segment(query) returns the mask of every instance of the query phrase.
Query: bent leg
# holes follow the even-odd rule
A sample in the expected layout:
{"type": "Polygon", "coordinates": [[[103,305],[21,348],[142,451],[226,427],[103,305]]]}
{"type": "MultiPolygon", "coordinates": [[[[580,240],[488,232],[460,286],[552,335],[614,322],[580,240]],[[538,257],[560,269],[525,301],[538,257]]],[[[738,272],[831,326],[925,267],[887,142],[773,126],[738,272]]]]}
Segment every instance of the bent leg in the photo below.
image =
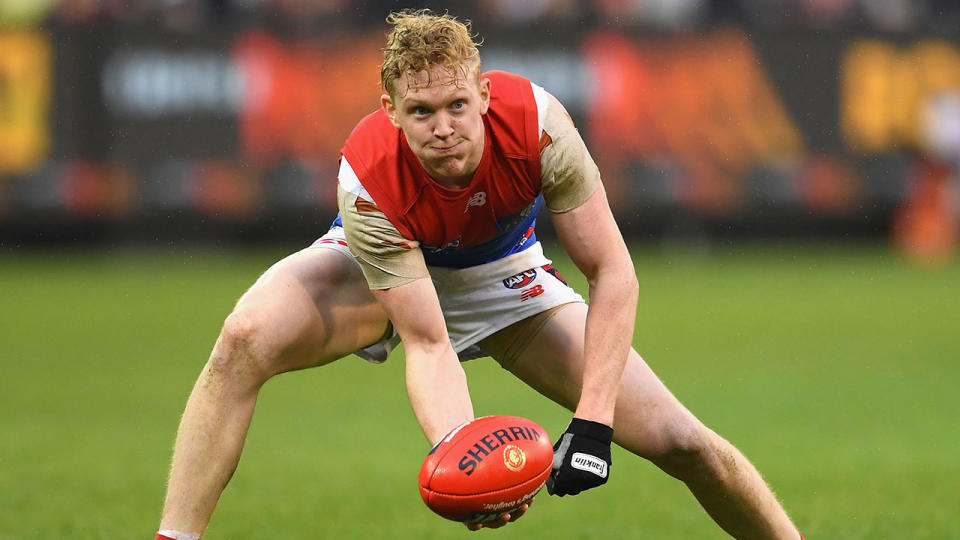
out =
{"type": "MultiPolygon", "coordinates": [[[[628,450],[650,460],[667,473],[683,481],[712,518],[727,532],[737,538],[799,539],[800,535],[779,503],[752,464],[733,446],[701,423],[674,397],[635,351],[631,351],[624,372],[617,400],[614,423],[615,441],[628,450]]],[[[579,400],[583,368],[583,338],[587,307],[582,304],[569,304],[556,312],[514,360],[504,359],[504,367],[538,391],[570,410],[574,410],[579,400]]]]}
{"type": "Polygon", "coordinates": [[[354,261],[334,250],[313,248],[300,251],[282,260],[266,271],[241,298],[225,322],[211,354],[190,395],[178,430],[160,528],[200,534],[204,531],[222,492],[237,466],[260,387],[274,374],[326,364],[381,339],[388,327],[386,315],[375,301],[354,261]]]}

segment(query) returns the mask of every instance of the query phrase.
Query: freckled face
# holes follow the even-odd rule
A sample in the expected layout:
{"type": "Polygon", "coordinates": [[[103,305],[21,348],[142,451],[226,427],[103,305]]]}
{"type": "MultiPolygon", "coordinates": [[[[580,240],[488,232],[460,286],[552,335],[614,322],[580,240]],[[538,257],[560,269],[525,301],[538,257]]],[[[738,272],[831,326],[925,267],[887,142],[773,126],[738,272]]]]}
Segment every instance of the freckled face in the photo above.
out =
{"type": "Polygon", "coordinates": [[[406,74],[396,81],[395,98],[385,94],[381,97],[382,106],[394,125],[403,131],[408,144],[428,174],[434,179],[450,187],[463,187],[479,165],[484,149],[484,130],[482,118],[489,108],[489,79],[478,80],[475,76],[453,78],[449,69],[436,67],[430,73],[406,74]]]}

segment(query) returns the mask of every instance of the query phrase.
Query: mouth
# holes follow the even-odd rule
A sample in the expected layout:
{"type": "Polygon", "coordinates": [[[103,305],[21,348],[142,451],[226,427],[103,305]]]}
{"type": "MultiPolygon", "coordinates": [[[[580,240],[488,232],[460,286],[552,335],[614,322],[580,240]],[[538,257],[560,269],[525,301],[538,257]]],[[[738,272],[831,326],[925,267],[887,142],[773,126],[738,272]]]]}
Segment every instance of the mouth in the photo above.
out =
{"type": "Polygon", "coordinates": [[[440,153],[448,153],[459,147],[463,141],[459,141],[451,145],[445,146],[434,146],[433,149],[440,153]]]}

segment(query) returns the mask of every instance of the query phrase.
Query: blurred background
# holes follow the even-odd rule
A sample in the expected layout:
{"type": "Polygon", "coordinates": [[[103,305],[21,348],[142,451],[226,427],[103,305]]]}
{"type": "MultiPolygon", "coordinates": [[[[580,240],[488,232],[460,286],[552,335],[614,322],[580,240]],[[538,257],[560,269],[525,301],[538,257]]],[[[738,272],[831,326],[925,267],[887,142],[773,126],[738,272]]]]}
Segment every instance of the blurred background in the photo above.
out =
{"type": "MultiPolygon", "coordinates": [[[[408,7],[444,9],[474,22],[485,66],[524,74],[564,101],[593,153],[632,252],[641,289],[634,346],[688,408],[745,452],[763,473],[808,538],[958,540],[960,420],[956,388],[960,375],[960,262],[957,258],[960,154],[960,1],[938,0],[501,0],[414,3],[366,0],[0,0],[0,510],[0,540],[150,538],[157,528],[174,434],[190,390],[235,299],[273,262],[324,234],[334,217],[337,160],[342,143],[356,122],[378,105],[378,80],[387,12],[408,7]]],[[[463,538],[462,528],[430,515],[416,494],[416,473],[428,447],[406,402],[402,353],[375,367],[353,356],[323,368],[273,379],[262,391],[240,467],[224,494],[206,538],[463,538]]],[[[612,538],[725,539],[680,483],[615,448],[616,472],[608,485],[571,499],[541,496],[523,523],[496,532],[501,540],[612,538]]],[[[490,359],[465,363],[476,414],[521,414],[559,434],[570,415],[508,376],[490,359]]],[[[588,288],[542,218],[541,237],[557,267],[584,296],[588,288]]]]}
{"type": "Polygon", "coordinates": [[[481,53],[487,69],[507,69],[527,76],[561,99],[571,112],[599,164],[621,225],[632,236],[704,241],[733,237],[889,240],[925,262],[949,260],[957,240],[957,172],[960,165],[960,3],[948,0],[571,0],[411,2],[353,0],[0,0],[0,242],[5,246],[75,243],[134,245],[176,242],[253,242],[291,239],[306,242],[322,233],[335,214],[335,172],[340,145],[356,121],[378,104],[378,64],[388,11],[412,6],[445,9],[472,22],[485,43],[481,53]]]}

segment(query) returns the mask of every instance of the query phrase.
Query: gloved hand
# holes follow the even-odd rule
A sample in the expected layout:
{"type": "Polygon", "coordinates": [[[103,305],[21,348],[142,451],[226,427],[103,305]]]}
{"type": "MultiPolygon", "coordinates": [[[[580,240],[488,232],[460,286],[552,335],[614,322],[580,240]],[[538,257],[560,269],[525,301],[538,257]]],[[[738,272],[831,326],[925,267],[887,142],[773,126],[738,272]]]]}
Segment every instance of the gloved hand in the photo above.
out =
{"type": "Polygon", "coordinates": [[[573,418],[564,433],[554,445],[554,457],[552,471],[546,483],[548,493],[556,496],[574,495],[607,482],[612,461],[610,446],[614,429],[604,424],[578,418],[573,418]]]}

